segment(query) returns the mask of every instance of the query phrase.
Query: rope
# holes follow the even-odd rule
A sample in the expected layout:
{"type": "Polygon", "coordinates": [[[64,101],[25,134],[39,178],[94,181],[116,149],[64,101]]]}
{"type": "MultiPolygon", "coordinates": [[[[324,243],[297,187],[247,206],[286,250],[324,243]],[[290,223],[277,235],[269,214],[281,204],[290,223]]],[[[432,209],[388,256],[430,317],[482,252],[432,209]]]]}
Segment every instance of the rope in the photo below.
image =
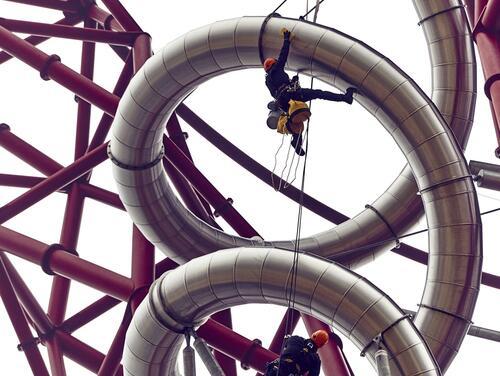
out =
{"type": "Polygon", "coordinates": [[[275,10],[270,13],[271,14],[275,13],[276,12],[281,8],[281,6],[285,4],[288,0],[284,0],[275,10]]]}
{"type": "Polygon", "coordinates": [[[317,1],[316,5],[312,8],[305,14],[304,15],[299,17],[299,19],[304,19],[313,11],[315,11],[313,21],[315,24],[317,17],[318,11],[315,10],[318,9],[319,11],[319,5],[325,1],[326,0],[319,0],[321,1],[317,1]]]}

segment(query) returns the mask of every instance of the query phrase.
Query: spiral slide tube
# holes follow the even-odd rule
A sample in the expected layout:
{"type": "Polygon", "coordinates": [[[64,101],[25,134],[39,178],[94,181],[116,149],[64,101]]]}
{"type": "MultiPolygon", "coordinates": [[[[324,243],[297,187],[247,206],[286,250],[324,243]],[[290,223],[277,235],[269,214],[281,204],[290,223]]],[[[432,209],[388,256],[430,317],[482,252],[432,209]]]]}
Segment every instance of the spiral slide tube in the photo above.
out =
{"type": "MultiPolygon", "coordinates": [[[[175,375],[177,357],[183,338],[183,329],[201,325],[208,316],[217,311],[238,305],[250,303],[272,303],[286,306],[288,302],[286,289],[292,270],[294,257],[292,252],[270,248],[239,248],[220,251],[195,259],[160,277],[151,288],[149,296],[139,307],[128,330],[123,360],[125,375],[175,375]]],[[[409,317],[382,292],[362,277],[339,265],[302,253],[298,260],[295,308],[334,326],[352,340],[375,366],[374,356],[379,348],[372,340],[381,334],[383,340],[383,346],[390,355],[391,375],[441,375],[439,369],[430,351],[409,317]]]]}
{"type": "MultiPolygon", "coordinates": [[[[481,228],[474,187],[460,148],[434,105],[410,79],[390,61],[360,42],[337,31],[298,20],[271,18],[263,30],[261,44],[265,56],[277,54],[281,45],[280,29],[287,26],[295,35],[288,62],[290,69],[304,71],[341,89],[352,85],[361,89],[357,100],[379,120],[393,137],[408,160],[423,200],[430,230],[429,246],[430,258],[425,290],[416,320],[417,326],[424,334],[442,369],[446,369],[457,352],[469,325],[478,292],[481,266],[481,228]]],[[[163,125],[178,103],[204,81],[228,71],[260,66],[259,43],[264,17],[244,17],[214,23],[191,32],[171,43],[149,60],[132,81],[120,104],[114,125],[110,151],[115,161],[114,174],[122,200],[135,223],[147,237],[168,255],[180,262],[220,249],[238,246],[260,246],[293,248],[293,242],[260,242],[229,235],[216,230],[197,219],[175,198],[160,164],[156,163],[161,155],[163,125]]],[[[301,240],[303,250],[331,258],[344,250],[373,242],[383,234],[389,238],[387,222],[392,225],[394,209],[411,212],[412,205],[406,206],[407,198],[416,194],[409,172],[402,175],[373,206],[377,210],[366,210],[353,219],[329,231],[301,240]]],[[[456,10],[454,9],[429,18],[426,22],[456,10]]],[[[400,223],[410,223],[409,218],[402,218],[400,223]]]]}

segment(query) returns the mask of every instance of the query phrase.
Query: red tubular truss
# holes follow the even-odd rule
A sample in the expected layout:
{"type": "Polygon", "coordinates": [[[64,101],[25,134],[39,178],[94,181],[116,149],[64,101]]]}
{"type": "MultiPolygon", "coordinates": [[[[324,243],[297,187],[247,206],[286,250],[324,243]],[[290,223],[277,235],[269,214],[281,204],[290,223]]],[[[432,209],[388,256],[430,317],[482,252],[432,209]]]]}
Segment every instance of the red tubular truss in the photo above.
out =
{"type": "MultiPolygon", "coordinates": [[[[125,333],[134,310],[144,297],[150,284],[162,273],[177,266],[170,260],[166,259],[154,265],[154,247],[133,227],[132,239],[131,278],[124,276],[88,261],[76,254],[85,199],[90,198],[120,210],[124,209],[117,195],[90,183],[92,169],[107,159],[105,141],[121,96],[133,75],[151,55],[151,40],[118,0],[102,0],[110,13],[87,0],[72,1],[52,0],[8,0],[17,3],[37,6],[65,12],[63,18],[54,24],[0,18],[0,64],[14,57],[39,71],[42,79],[55,81],[76,95],[78,103],[74,157],[75,161],[68,166],[63,166],[18,137],[4,124],[0,124],[0,145],[47,177],[0,174],[0,185],[30,188],[26,192],[0,208],[0,224],[5,223],[55,191],[67,194],[64,219],[58,244],[49,245],[0,225],[0,293],[34,375],[49,375],[28,325],[35,328],[41,335],[40,341],[47,346],[52,374],[65,375],[64,355],[99,375],[123,374],[121,362],[125,333]],[[123,301],[128,304],[108,353],[103,354],[70,335],[123,301]],[[39,265],[50,274],[55,274],[47,314],[42,308],[3,251],[39,265]],[[123,46],[117,51],[126,61],[112,93],[93,82],[95,42],[123,46]],[[80,73],[59,62],[57,55],[47,55],[34,46],[52,37],[83,41],[80,73]],[[107,294],[71,317],[66,318],[66,308],[70,294],[70,280],[77,281],[107,294]],[[94,134],[90,134],[91,105],[105,111],[94,134]],[[13,32],[31,34],[25,39],[18,38],[13,32]],[[83,21],[83,27],[74,27],[83,21]]],[[[247,237],[257,236],[257,232],[195,166],[184,139],[176,139],[182,132],[175,116],[166,127],[170,137],[165,137],[167,164],[170,168],[169,173],[188,207],[209,224],[217,227],[210,205],[241,235],[247,237]]],[[[498,138],[500,143],[500,61],[498,36],[500,0],[477,0],[472,14],[474,21],[474,34],[482,60],[486,81],[485,91],[492,105],[498,138]]],[[[211,318],[197,331],[212,347],[228,357],[241,361],[245,365],[263,373],[266,363],[276,358],[281,346],[285,330],[284,321],[278,330],[270,350],[264,349],[258,342],[247,339],[211,318]]],[[[211,131],[196,114],[182,104],[176,112],[195,128],[206,130],[204,136],[237,162],[263,180],[269,179],[270,173],[215,132],[211,131]]],[[[331,343],[322,362],[336,375],[349,375],[336,343],[331,343]]],[[[336,224],[348,220],[346,216],[305,195],[304,205],[336,224]]],[[[425,262],[426,256],[422,251],[403,245],[397,252],[420,262],[425,262]]],[[[500,289],[500,277],[483,273],[483,283],[500,289]]],[[[310,332],[324,325],[312,318],[303,317],[310,332]]],[[[229,376],[236,373],[234,364],[218,356],[229,376]]],[[[298,199],[298,192],[291,187],[285,192],[293,199],[298,199]]],[[[231,321],[228,311],[218,317],[229,326],[231,321]]],[[[293,327],[299,319],[299,314],[292,314],[293,327]]]]}

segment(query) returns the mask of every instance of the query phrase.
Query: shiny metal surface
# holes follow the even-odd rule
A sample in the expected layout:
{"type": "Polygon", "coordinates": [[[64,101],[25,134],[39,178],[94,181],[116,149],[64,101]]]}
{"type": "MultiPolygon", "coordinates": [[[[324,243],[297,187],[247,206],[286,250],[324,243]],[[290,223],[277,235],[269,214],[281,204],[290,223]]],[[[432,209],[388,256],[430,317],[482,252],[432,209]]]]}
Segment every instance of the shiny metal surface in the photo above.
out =
{"type": "MultiPolygon", "coordinates": [[[[356,99],[376,117],[394,138],[405,154],[415,176],[416,183],[424,198],[427,218],[433,225],[429,242],[431,261],[422,306],[417,317],[417,325],[425,333],[441,367],[447,369],[467,329],[477,295],[481,262],[481,234],[474,189],[460,148],[436,108],[415,83],[390,61],[359,41],[337,31],[295,20],[274,18],[269,21],[263,34],[262,45],[265,55],[278,53],[282,41],[277,31],[286,25],[296,35],[290,52],[289,69],[308,71],[317,78],[343,89],[355,83],[361,91],[356,99]],[[455,199],[444,199],[437,203],[433,198],[435,190],[451,196],[464,182],[468,181],[467,190],[455,199]],[[448,245],[453,243],[453,236],[471,238],[459,251],[472,255],[464,259],[459,252],[448,245]],[[465,284],[455,286],[447,282],[456,267],[463,269],[465,284]],[[454,212],[450,219],[445,214],[458,204],[464,214],[454,212]],[[450,254],[435,257],[443,248],[450,254]],[[436,326],[442,315],[446,315],[441,327],[436,326]],[[449,327],[448,333],[440,330],[449,327]]],[[[215,75],[231,70],[259,66],[258,39],[264,17],[245,17],[240,19],[219,22],[177,39],[148,61],[134,79],[119,108],[120,117],[115,118],[111,148],[114,157],[128,165],[142,165],[156,158],[160,151],[162,126],[178,102],[198,85],[215,75]],[[204,72],[195,70],[190,60],[209,62],[204,72]]],[[[214,229],[195,218],[177,199],[168,185],[164,172],[158,167],[136,171],[122,171],[115,165],[120,196],[133,219],[146,236],[169,256],[180,262],[223,248],[238,246],[274,246],[292,249],[293,242],[263,242],[231,236],[214,229]]],[[[465,14],[462,9],[457,8],[428,19],[422,24],[430,46],[449,39],[448,50],[430,47],[436,105],[446,110],[446,120],[465,143],[472,120],[475,92],[475,64],[465,14]]],[[[301,240],[302,250],[334,258],[352,267],[373,259],[382,248],[355,251],[351,250],[392,237],[391,231],[373,210],[365,210],[350,220],[329,231],[301,240]]],[[[421,213],[421,205],[411,170],[407,166],[381,197],[371,204],[385,219],[396,234],[405,231],[421,213]]],[[[434,1],[415,2],[421,18],[433,15],[434,1]]],[[[455,1],[441,1],[438,6],[454,6],[455,1]]],[[[268,301],[282,298],[271,294],[268,301]]]]}
{"type": "MultiPolygon", "coordinates": [[[[288,302],[286,293],[293,264],[293,252],[269,248],[238,248],[220,251],[195,259],[180,267],[163,275],[151,288],[149,298],[144,300],[137,311],[127,333],[124,360],[124,374],[129,375],[168,375],[175,369],[179,344],[183,337],[182,329],[196,327],[209,315],[223,308],[248,303],[261,303],[267,301],[286,306],[288,302]]],[[[374,356],[379,347],[372,340],[382,333],[382,346],[390,355],[388,360],[392,375],[441,375],[439,368],[421,336],[409,317],[382,292],[362,277],[339,265],[310,255],[300,254],[297,265],[297,291],[293,307],[303,312],[308,313],[336,328],[350,338],[375,366],[374,356]]]]}

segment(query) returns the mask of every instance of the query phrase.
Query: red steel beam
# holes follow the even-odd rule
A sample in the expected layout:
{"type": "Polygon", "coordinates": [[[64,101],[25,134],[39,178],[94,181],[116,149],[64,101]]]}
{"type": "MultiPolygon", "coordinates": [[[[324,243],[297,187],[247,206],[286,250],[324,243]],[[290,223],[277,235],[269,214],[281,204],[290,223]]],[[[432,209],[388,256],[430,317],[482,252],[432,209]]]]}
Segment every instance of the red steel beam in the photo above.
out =
{"type": "Polygon", "coordinates": [[[49,376],[49,374],[37,346],[37,343],[31,332],[21,307],[18,301],[2,259],[0,259],[0,295],[21,345],[34,376],[49,376]]]}
{"type": "Polygon", "coordinates": [[[48,352],[49,362],[52,373],[53,376],[66,376],[66,371],[63,357],[63,353],[57,337],[54,336],[45,341],[45,343],[48,352]]]}
{"type": "Polygon", "coordinates": [[[318,330],[324,330],[330,334],[330,339],[328,343],[318,350],[318,353],[321,359],[323,372],[325,376],[351,376],[351,375],[340,348],[335,341],[329,326],[318,320],[314,319],[310,316],[302,315],[302,319],[305,325],[306,329],[310,335],[318,330]]]}
{"type": "Polygon", "coordinates": [[[115,375],[118,370],[119,369],[125,343],[125,339],[126,333],[133,316],[130,307],[127,306],[124,316],[112,343],[98,371],[97,376],[104,376],[115,375]]]}
{"type": "Polygon", "coordinates": [[[10,128],[5,124],[0,124],[0,146],[4,147],[8,151],[46,176],[51,175],[62,169],[64,167],[34,147],[29,143],[23,140],[10,131],[10,128]]]}
{"type": "Polygon", "coordinates": [[[165,134],[164,138],[165,152],[165,157],[169,159],[178,170],[210,204],[217,209],[219,209],[221,217],[224,218],[239,235],[249,238],[258,235],[256,231],[241,215],[233,206],[229,204],[224,197],[213,185],[193,164],[179,148],[165,134]]]}
{"type": "Polygon", "coordinates": [[[104,144],[80,158],[69,166],[63,169],[58,171],[46,179],[42,182],[20,196],[0,208],[0,224],[12,218],[54,192],[69,184],[92,169],[107,159],[107,154],[106,150],[107,144],[104,144]]]}
{"type": "MultiPolygon", "coordinates": [[[[108,296],[104,296],[69,318],[61,325],[61,329],[69,333],[73,332],[85,325],[122,302],[115,298],[108,296]]],[[[158,277],[168,270],[176,268],[179,265],[167,258],[166,258],[155,265],[155,277],[158,277]]]]}
{"type": "Polygon", "coordinates": [[[131,272],[132,280],[136,289],[143,289],[133,296],[132,296],[130,301],[132,312],[134,312],[147,294],[150,286],[155,278],[155,248],[153,244],[147,240],[134,224],[133,228],[132,243],[132,259],[131,272]]]}
{"type": "Polygon", "coordinates": [[[20,188],[31,188],[37,184],[41,183],[44,179],[39,177],[29,176],[18,175],[6,174],[0,174],[0,185],[4,186],[20,188]]]}
{"type": "MultiPolygon", "coordinates": [[[[220,228],[213,217],[209,203],[197,192],[193,188],[171,164],[167,164],[165,167],[168,174],[186,205],[196,216],[215,227],[220,228]]],[[[186,142],[186,135],[182,130],[177,116],[174,112],[169,119],[166,126],[167,133],[170,138],[189,159],[193,161],[192,157],[186,142]]]]}
{"type": "MultiPolygon", "coordinates": [[[[113,117],[105,113],[101,117],[93,137],[87,150],[93,150],[104,142],[108,134],[113,121],[113,117]]],[[[133,60],[131,55],[127,59],[116,84],[113,90],[113,94],[118,97],[122,96],[130,81],[133,75],[133,60]]]]}
{"type": "Polygon", "coordinates": [[[285,336],[293,332],[297,325],[300,317],[300,312],[297,311],[290,308],[288,308],[269,346],[269,350],[275,353],[280,354],[283,346],[283,341],[285,336]]]}
{"type": "MultiPolygon", "coordinates": [[[[134,289],[131,279],[92,263],[70,253],[58,250],[52,254],[47,263],[49,268],[55,273],[64,277],[78,281],[112,296],[124,301],[128,299],[134,289]]],[[[49,247],[48,245],[4,227],[0,225],[0,248],[10,253],[36,264],[41,265],[44,258],[45,253],[49,247]]]]}
{"type": "MultiPolygon", "coordinates": [[[[84,155],[88,146],[89,140],[89,133],[91,117],[91,105],[86,101],[78,99],[75,148],[74,160],[75,160],[84,155]]],[[[82,44],[81,63],[80,74],[88,79],[93,80],[94,73],[95,53],[95,43],[89,42],[83,42],[82,44]]],[[[92,20],[87,19],[83,26],[96,28],[96,22],[92,20]]]]}
{"type": "MultiPolygon", "coordinates": [[[[83,20],[80,15],[67,15],[66,17],[56,22],[54,25],[61,25],[74,26],[83,20]]],[[[48,37],[32,36],[34,35],[28,37],[24,40],[34,46],[39,44],[49,39],[48,37]]],[[[0,64],[4,63],[12,58],[12,56],[4,51],[0,51],[0,64]]]]}
{"type": "MultiPolygon", "coordinates": [[[[103,354],[72,336],[66,333],[58,331],[56,335],[61,345],[62,350],[65,356],[66,356],[92,372],[97,373],[105,357],[103,354]]],[[[123,369],[121,364],[115,376],[123,376],[123,369]]]]}
{"type": "Polygon", "coordinates": [[[123,28],[128,31],[142,31],[137,23],[131,16],[122,4],[117,0],[101,0],[107,8],[114,17],[123,28]]]}
{"type": "Polygon", "coordinates": [[[28,5],[63,11],[66,12],[76,12],[80,11],[80,7],[79,7],[77,2],[71,1],[47,0],[5,0],[8,1],[28,5]]]}
{"type": "Polygon", "coordinates": [[[33,68],[39,71],[44,78],[53,80],[85,100],[111,115],[115,113],[118,104],[119,98],[107,91],[90,80],[82,76],[57,60],[54,55],[50,56],[46,54],[4,28],[0,26],[0,47],[13,56],[24,62],[33,68]]]}
{"type": "MultiPolygon", "coordinates": [[[[78,184],[73,184],[67,198],[63,222],[60,239],[60,244],[67,249],[73,250],[77,250],[78,239],[81,225],[84,203],[84,197],[81,195],[78,184]]],[[[55,275],[53,280],[49,302],[48,311],[49,316],[55,325],[61,324],[64,319],[69,296],[70,284],[71,280],[55,275]]]]}
{"type": "Polygon", "coordinates": [[[104,30],[123,31],[125,30],[122,27],[114,17],[109,13],[95,5],[91,5],[88,9],[87,14],[88,17],[96,21],[103,26],[104,30]]]}
{"type": "Polygon", "coordinates": [[[244,337],[214,320],[210,319],[197,330],[197,334],[206,341],[210,346],[219,351],[234,359],[242,361],[245,365],[262,373],[265,373],[266,364],[276,359],[278,355],[271,351],[264,348],[259,344],[244,337]]]}
{"type": "Polygon", "coordinates": [[[42,37],[56,37],[60,38],[84,41],[104,43],[126,46],[131,46],[140,34],[127,32],[116,32],[105,30],[100,30],[85,26],[82,28],[59,24],[48,24],[44,23],[20,20],[0,18],[0,25],[13,32],[25,34],[30,34],[42,37]]]}
{"type": "Polygon", "coordinates": [[[498,147],[495,152],[496,156],[500,159],[500,129],[498,128],[500,123],[500,41],[499,32],[496,28],[500,22],[500,6],[498,0],[476,0],[474,12],[475,19],[473,33],[474,39],[477,45],[485,79],[484,91],[490,101],[491,105],[497,139],[498,147]]]}
{"type": "Polygon", "coordinates": [[[117,194],[93,185],[84,183],[83,184],[79,184],[81,192],[86,198],[90,198],[97,201],[102,203],[113,207],[120,210],[125,210],[125,209],[118,195],[117,194]]]}
{"type": "Polygon", "coordinates": [[[119,300],[110,296],[104,296],[64,321],[60,326],[59,329],[68,333],[72,333],[80,328],[84,326],[122,302],[119,300]]]}
{"type": "Polygon", "coordinates": [[[482,18],[482,22],[485,28],[489,29],[494,32],[500,32],[500,0],[489,0],[485,7],[484,12],[482,18]]]}
{"type": "Polygon", "coordinates": [[[53,324],[28,287],[11,262],[8,257],[4,252],[0,252],[0,258],[3,262],[13,286],[16,294],[24,309],[40,333],[44,335],[49,335],[54,329],[53,324]]]}
{"type": "MultiPolygon", "coordinates": [[[[194,129],[208,141],[238,164],[265,183],[272,186],[272,175],[275,181],[279,181],[280,178],[239,149],[211,127],[185,105],[182,103],[176,108],[176,113],[190,125],[194,129]]],[[[341,213],[327,206],[305,193],[303,195],[303,205],[314,213],[336,224],[346,221],[349,218],[341,213]]],[[[286,189],[279,192],[298,203],[300,199],[301,191],[290,184],[286,189]]]]}

